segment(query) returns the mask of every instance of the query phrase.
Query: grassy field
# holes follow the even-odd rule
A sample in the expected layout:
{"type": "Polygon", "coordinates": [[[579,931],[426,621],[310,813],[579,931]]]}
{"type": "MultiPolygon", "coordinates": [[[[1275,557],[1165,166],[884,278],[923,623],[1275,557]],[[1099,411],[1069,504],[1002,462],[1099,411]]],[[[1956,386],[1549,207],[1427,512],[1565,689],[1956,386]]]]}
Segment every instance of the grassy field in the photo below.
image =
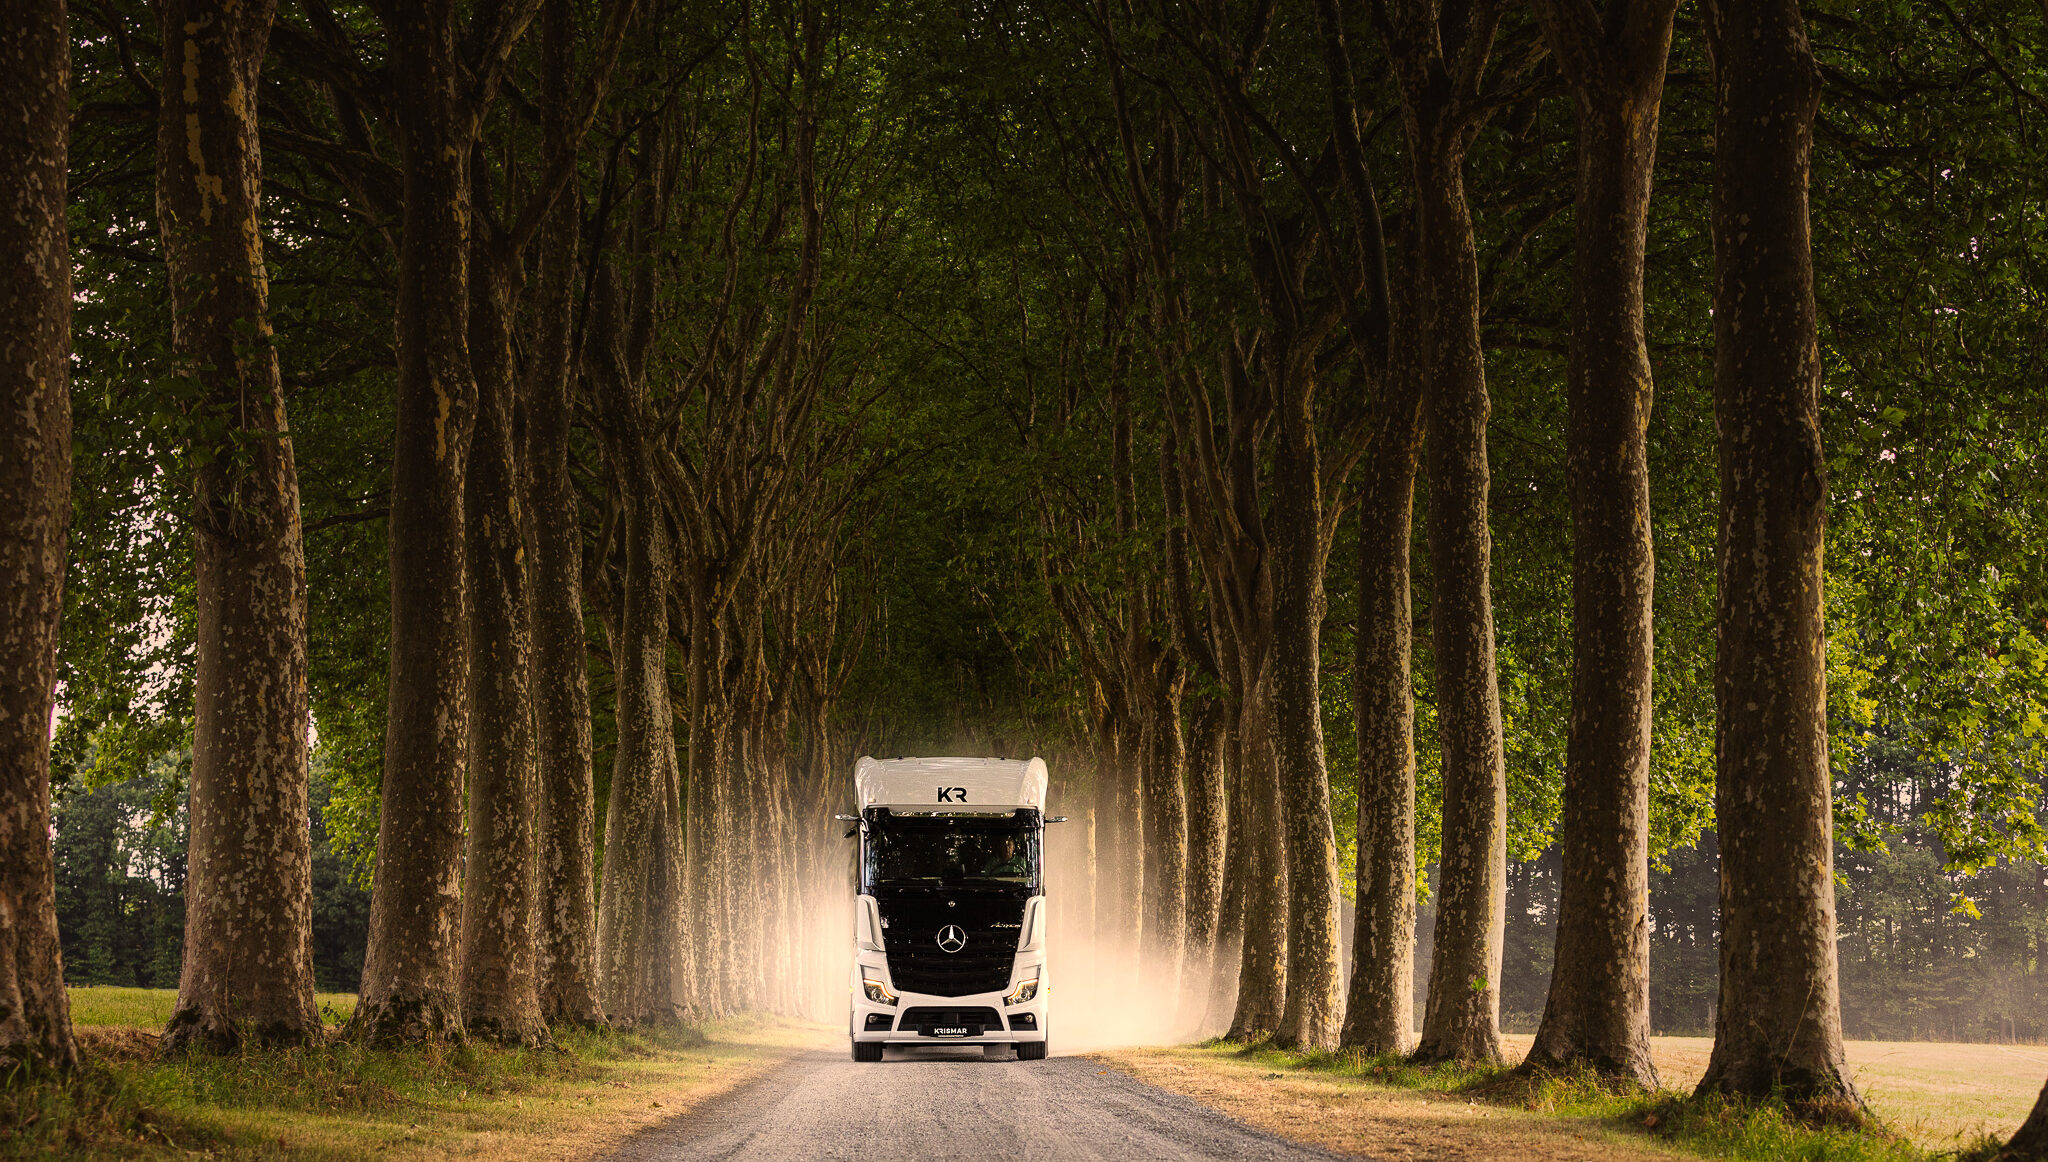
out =
{"type": "MultiPolygon", "coordinates": [[[[127,1027],[153,1031],[160,1030],[168,1020],[176,999],[176,990],[94,986],[69,988],[73,1025],[79,1027],[127,1027]]],[[[318,993],[316,1000],[324,1020],[329,1025],[342,1024],[353,1013],[357,997],[352,993],[318,993]]]]}
{"type": "MultiPolygon", "coordinates": [[[[1532,1083],[1493,1069],[1416,1068],[1395,1060],[1336,1054],[1293,1054],[1227,1042],[1191,1046],[1110,1050],[1095,1055],[1106,1064],[1293,1139],[1388,1160],[1585,1159],[1613,1162],[1696,1157],[1840,1162],[1916,1162],[1984,1156],[1986,1144],[2007,1138],[2028,1112],[2048,1071],[2048,1048],[1918,1043],[1851,1043],[1848,1055],[1880,1125],[1869,1127],[1813,1126],[1777,1107],[1690,1100],[1685,1094],[1704,1070],[1711,1044],[1707,1039],[1656,1038],[1652,1045],[1667,1092],[1653,1095],[1614,1095],[1587,1080],[1555,1079],[1532,1083]]],[[[1530,1038],[1508,1037],[1510,1059],[1520,1059],[1530,1038]]]]}
{"type": "MultiPolygon", "coordinates": [[[[663,1121],[758,1075],[799,1049],[835,1042],[820,1025],[749,1017],[689,1030],[568,1034],[554,1050],[508,1050],[478,1043],[384,1052],[339,1042],[312,1049],[252,1053],[241,1057],[161,1063],[153,1058],[154,1039],[174,999],[169,991],[89,988],[73,990],[74,1013],[88,1065],[69,1082],[0,1086],[0,1146],[0,1156],[94,1159],[204,1156],[241,1159],[554,1159],[600,1155],[645,1126],[663,1121]]],[[[353,996],[322,996],[323,1011],[336,1023],[352,1011],[353,996]]]]}
{"type": "MultiPolygon", "coordinates": [[[[1855,1079],[1873,1110],[1897,1132],[1927,1149],[1956,1150],[1987,1134],[2004,1140],[2024,1121],[2048,1076],[2048,1046],[1852,1041],[1845,1044],[1855,1079]]],[[[1711,1038],[1653,1037],[1652,1052],[1664,1086],[1689,1091],[1704,1073],[1712,1048],[1711,1038]]],[[[1505,1036],[1511,1058],[1519,1059],[1532,1039],[1527,1036],[1505,1036]]]]}

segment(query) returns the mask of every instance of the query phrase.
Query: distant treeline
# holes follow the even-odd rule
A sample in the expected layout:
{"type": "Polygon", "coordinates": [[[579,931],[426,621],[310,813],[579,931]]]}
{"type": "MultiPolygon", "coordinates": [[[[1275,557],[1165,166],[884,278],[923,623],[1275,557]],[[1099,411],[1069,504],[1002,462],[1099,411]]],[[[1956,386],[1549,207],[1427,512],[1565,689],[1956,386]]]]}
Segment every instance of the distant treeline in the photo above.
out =
{"type": "MultiPolygon", "coordinates": [[[[1879,853],[1837,849],[1842,1017],[1845,1036],[1855,1040],[2048,1041],[2048,871],[2032,862],[2002,862],[1968,882],[1969,906],[1952,905],[1939,842],[1915,828],[1879,853]]],[[[1714,834],[1708,833],[1697,847],[1670,852],[1667,869],[1651,872],[1651,1027],[1656,1036],[1712,1036],[1718,972],[1716,945],[1718,860],[1714,834]]],[[[1558,890],[1556,849],[1539,859],[1511,864],[1503,978],[1503,1029],[1510,1032],[1534,1033],[1549,986],[1558,890]]]]}
{"type": "MultiPolygon", "coordinates": [[[[178,987],[186,913],[187,796],[166,791],[172,781],[160,764],[150,775],[92,789],[79,782],[59,791],[54,800],[56,902],[66,981],[70,984],[165,988],[178,987]]],[[[369,893],[351,879],[347,865],[331,848],[322,815],[333,790],[317,773],[311,783],[313,968],[317,987],[322,992],[355,992],[359,986],[367,936],[369,893]]]]}

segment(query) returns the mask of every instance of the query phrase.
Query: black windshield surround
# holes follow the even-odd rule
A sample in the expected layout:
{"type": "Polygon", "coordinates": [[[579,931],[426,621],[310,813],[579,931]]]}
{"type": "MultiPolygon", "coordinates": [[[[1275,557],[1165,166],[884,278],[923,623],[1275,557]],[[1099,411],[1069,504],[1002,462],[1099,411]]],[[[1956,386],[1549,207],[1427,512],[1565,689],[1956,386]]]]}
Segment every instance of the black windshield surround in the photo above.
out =
{"type": "Polygon", "coordinates": [[[926,813],[908,814],[872,807],[864,815],[861,878],[862,892],[872,895],[877,887],[919,887],[1028,889],[1027,896],[1042,891],[1042,818],[1035,808],[1019,808],[1009,814],[926,813]]]}
{"type": "Polygon", "coordinates": [[[883,807],[864,812],[860,890],[875,898],[885,927],[883,937],[892,979],[898,991],[952,997],[998,992],[1009,987],[1027,901],[1042,891],[1042,820],[1037,809],[1023,808],[1009,814],[896,814],[883,807]],[[959,927],[957,952],[939,942],[949,926],[959,927]],[[1001,871],[1007,861],[1022,861],[1018,872],[1001,871]],[[1007,837],[1013,842],[1008,854],[1000,841],[1007,837]]]}

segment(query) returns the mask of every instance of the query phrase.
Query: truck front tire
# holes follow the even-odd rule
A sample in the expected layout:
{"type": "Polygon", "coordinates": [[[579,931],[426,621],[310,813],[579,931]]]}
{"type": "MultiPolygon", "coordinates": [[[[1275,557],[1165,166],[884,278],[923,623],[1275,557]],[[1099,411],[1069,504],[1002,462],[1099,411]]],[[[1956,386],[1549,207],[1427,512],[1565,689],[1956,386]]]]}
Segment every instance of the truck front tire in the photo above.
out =
{"type": "Polygon", "coordinates": [[[1043,1040],[1031,1042],[1020,1042],[1016,1044],[1016,1056],[1019,1061],[1033,1061],[1046,1059],[1049,1042],[1043,1040]]]}
{"type": "Polygon", "coordinates": [[[873,1063],[882,1061],[885,1045],[881,1042],[866,1042],[852,1041],[852,1059],[857,1062],[873,1063]]]}

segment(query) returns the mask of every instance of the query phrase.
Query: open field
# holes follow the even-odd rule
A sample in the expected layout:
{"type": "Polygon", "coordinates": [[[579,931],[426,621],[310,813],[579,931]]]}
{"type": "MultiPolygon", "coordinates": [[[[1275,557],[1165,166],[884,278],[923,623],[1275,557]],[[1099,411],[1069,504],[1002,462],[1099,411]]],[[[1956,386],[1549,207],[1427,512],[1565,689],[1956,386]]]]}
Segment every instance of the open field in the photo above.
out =
{"type": "MultiPolygon", "coordinates": [[[[2007,1138],[2026,1117],[2048,1076],[2048,1046],[1852,1041],[1845,1045],[1857,1082],[1870,1104],[1894,1129],[1925,1148],[1954,1150],[1985,1134],[2007,1138]]],[[[1652,1039],[1653,1054],[1664,1086],[1689,1091],[1704,1073],[1713,1045],[1709,1037],[1661,1037],[1652,1039]]],[[[1505,1036],[1511,1058],[1517,1060],[1527,1051],[1531,1036],[1505,1036]]]]}
{"type": "MultiPolygon", "coordinates": [[[[1103,1063],[1297,1141],[1385,1159],[1596,1159],[1610,1161],[1683,1157],[1800,1158],[1901,1161],[1968,1150],[1989,1135],[2003,1140],[2023,1121],[2048,1073],[2048,1047],[1934,1043],[1851,1042],[1847,1049],[1859,1083],[1876,1114],[1901,1138],[1807,1131],[1764,1117],[1711,1108],[1682,1112],[1683,1103],[1577,1095],[1567,1087],[1556,1095],[1488,1093],[1487,1072],[1387,1070],[1328,1056],[1315,1060],[1227,1045],[1113,1049],[1094,1055],[1103,1063]]],[[[1708,1038],[1655,1038],[1652,1044],[1664,1085],[1688,1093],[1704,1071],[1712,1045],[1708,1038]]],[[[1526,1053],[1529,1036],[1505,1037],[1511,1062],[1526,1053]]]]}
{"type": "MultiPolygon", "coordinates": [[[[0,1156],[54,1156],[87,1159],[182,1157],[351,1159],[366,1158],[556,1159],[602,1155],[636,1132],[745,1083],[798,1051],[841,1043],[821,1026],[781,1019],[741,1018],[696,1030],[568,1035],[557,1050],[505,1050],[481,1044],[390,1052],[345,1045],[165,1064],[152,1059],[155,1037],[173,997],[169,990],[93,989],[72,991],[89,1068],[73,1083],[0,1091],[0,1123],[20,1128],[18,1134],[0,1135],[0,1156]],[[136,1025],[106,1023],[119,1014],[137,1019],[136,1025]]],[[[321,997],[332,1021],[352,1010],[354,997],[321,997]]]]}
{"type": "MultiPolygon", "coordinates": [[[[99,986],[75,986],[68,989],[73,1025],[80,1027],[129,1027],[153,1031],[160,1030],[168,1020],[176,999],[176,990],[99,986]]],[[[333,1025],[344,1023],[353,1012],[357,999],[354,993],[317,993],[316,1001],[326,1024],[333,1025]]]]}
{"type": "Polygon", "coordinates": [[[1313,1070],[1279,1069],[1259,1057],[1187,1046],[1104,1051],[1096,1059],[1154,1086],[1180,1093],[1247,1123],[1300,1142],[1393,1162],[1484,1162],[1510,1158],[1535,1162],[1645,1162],[1693,1157],[1590,1117],[1558,1116],[1478,1102],[1456,1094],[1378,1085],[1356,1077],[1313,1070]]]}

